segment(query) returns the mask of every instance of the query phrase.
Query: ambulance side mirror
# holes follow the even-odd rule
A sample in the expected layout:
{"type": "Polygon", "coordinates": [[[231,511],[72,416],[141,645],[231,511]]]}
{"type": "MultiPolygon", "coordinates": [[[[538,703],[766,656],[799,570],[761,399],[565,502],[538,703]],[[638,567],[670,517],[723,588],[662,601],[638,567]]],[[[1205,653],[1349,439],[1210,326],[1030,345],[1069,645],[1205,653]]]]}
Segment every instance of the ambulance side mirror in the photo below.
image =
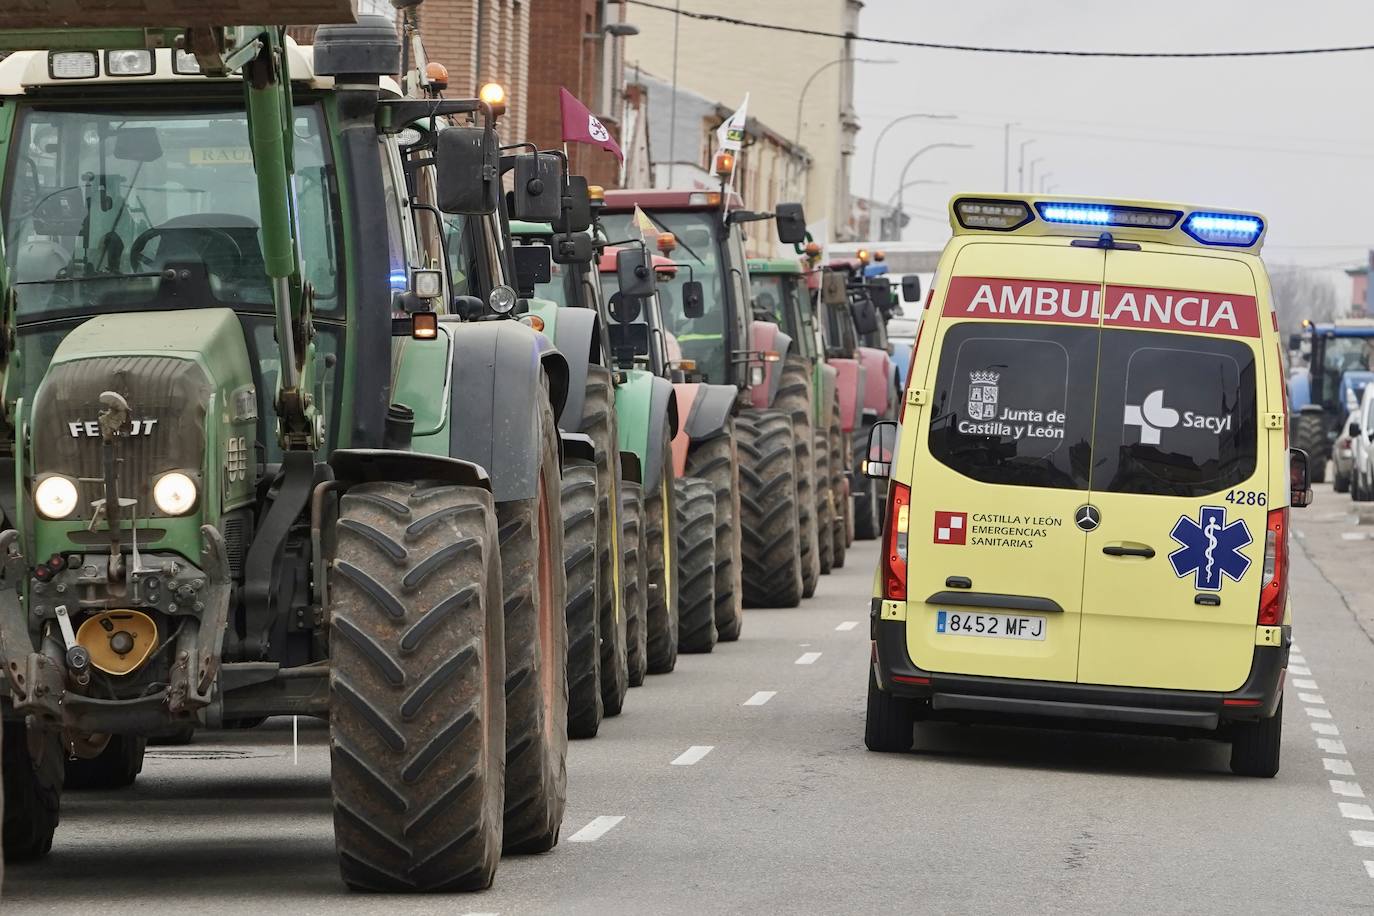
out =
{"type": "Polygon", "coordinates": [[[877,422],[870,431],[867,448],[867,453],[863,468],[864,477],[881,480],[891,478],[892,467],[898,444],[899,424],[894,421],[886,420],[877,422]]]}
{"type": "Polygon", "coordinates": [[[1313,497],[1310,477],[1309,458],[1306,451],[1296,448],[1290,448],[1290,507],[1295,508],[1304,508],[1311,504],[1313,497]]]}
{"type": "Polygon", "coordinates": [[[902,277],[901,284],[902,298],[904,302],[911,303],[919,302],[922,295],[922,291],[920,277],[915,274],[907,274],[902,277]]]}

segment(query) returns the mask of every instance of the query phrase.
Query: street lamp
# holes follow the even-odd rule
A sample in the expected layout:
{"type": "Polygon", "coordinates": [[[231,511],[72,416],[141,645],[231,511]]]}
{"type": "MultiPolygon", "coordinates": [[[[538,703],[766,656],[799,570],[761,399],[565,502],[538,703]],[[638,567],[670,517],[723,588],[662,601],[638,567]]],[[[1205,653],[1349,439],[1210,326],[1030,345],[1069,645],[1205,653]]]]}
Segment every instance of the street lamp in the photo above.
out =
{"type": "Polygon", "coordinates": [[[944,180],[924,179],[915,179],[907,182],[893,193],[888,202],[888,207],[893,207],[896,203],[898,197],[907,188],[917,185],[942,185],[948,183],[944,180]]]}
{"type": "Polygon", "coordinates": [[[1054,173],[1050,172],[1046,172],[1040,176],[1040,187],[1039,189],[1042,194],[1046,192],[1048,179],[1053,176],[1054,173]]]}
{"type": "Polygon", "coordinates": [[[823,64],[814,71],[805,82],[798,98],[796,125],[793,141],[794,150],[800,146],[800,135],[801,131],[805,97],[813,81],[822,73],[829,68],[840,64],[849,63],[893,64],[898,62],[893,59],[874,59],[847,57],[840,57],[823,64]]]}
{"type": "Polygon", "coordinates": [[[1034,137],[1021,142],[1019,146],[1018,187],[1018,192],[1022,192],[1024,188],[1025,162],[1025,151],[1027,146],[1035,142],[1034,137]]]}
{"type": "Polygon", "coordinates": [[[1037,157],[1031,161],[1029,168],[1029,178],[1027,182],[1027,191],[1034,194],[1035,188],[1035,171],[1037,164],[1043,162],[1046,157],[1037,157]]]}
{"type": "Polygon", "coordinates": [[[914,119],[933,119],[946,120],[957,119],[957,115],[945,114],[911,113],[899,117],[889,122],[880,132],[874,144],[870,182],[869,200],[874,202],[876,194],[876,175],[878,160],[878,152],[882,141],[891,128],[902,122],[914,119]]]}
{"type": "Polygon", "coordinates": [[[939,148],[962,149],[972,149],[972,144],[950,143],[935,143],[923,147],[915,152],[907,161],[901,173],[897,195],[897,208],[901,209],[901,193],[907,185],[907,174],[911,165],[918,158],[927,152],[939,148]]]}

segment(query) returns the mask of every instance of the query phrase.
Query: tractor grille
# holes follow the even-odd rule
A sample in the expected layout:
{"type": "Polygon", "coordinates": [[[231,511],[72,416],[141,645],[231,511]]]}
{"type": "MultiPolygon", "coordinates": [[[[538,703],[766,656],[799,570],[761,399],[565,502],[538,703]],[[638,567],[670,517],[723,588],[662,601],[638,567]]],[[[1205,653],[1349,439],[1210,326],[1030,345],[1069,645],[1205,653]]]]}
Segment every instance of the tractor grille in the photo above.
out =
{"type": "Polygon", "coordinates": [[[77,478],[81,501],[76,518],[90,518],[92,501],[103,497],[102,443],[97,422],[101,392],[114,391],[123,396],[129,405],[131,422],[116,444],[120,497],[137,499],[136,513],[141,519],[159,516],[150,497],[154,477],[177,468],[198,476],[204,465],[206,412],[212,389],[200,366],[190,360],[147,356],[111,356],[53,364],[37,394],[33,413],[32,430],[35,474],[57,473],[77,478]]]}

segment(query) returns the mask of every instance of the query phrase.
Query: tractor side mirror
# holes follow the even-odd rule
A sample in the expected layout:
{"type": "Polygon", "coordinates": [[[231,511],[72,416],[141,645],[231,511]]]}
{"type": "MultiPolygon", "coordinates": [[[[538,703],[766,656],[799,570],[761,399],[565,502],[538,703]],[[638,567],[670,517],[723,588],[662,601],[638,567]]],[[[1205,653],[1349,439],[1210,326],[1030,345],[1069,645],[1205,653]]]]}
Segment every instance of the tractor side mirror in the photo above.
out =
{"type": "Polygon", "coordinates": [[[552,261],[559,264],[590,264],[594,256],[594,246],[590,235],[586,232],[574,232],[570,234],[554,235],[552,239],[552,261]]]}
{"type": "Polygon", "coordinates": [[[922,295],[922,290],[919,276],[915,274],[907,274],[902,277],[901,284],[902,301],[909,303],[920,302],[922,295]]]}
{"type": "Polygon", "coordinates": [[[512,248],[517,289],[522,297],[533,297],[535,288],[542,283],[549,283],[552,278],[552,253],[550,247],[545,245],[523,245],[512,248]]]}
{"type": "Polygon", "coordinates": [[[555,228],[561,232],[568,233],[587,232],[591,226],[591,206],[588,182],[585,176],[567,176],[564,190],[560,216],[554,222],[555,228]]]}
{"type": "Polygon", "coordinates": [[[1290,506],[1294,508],[1302,508],[1310,505],[1313,498],[1310,476],[1309,459],[1306,451],[1296,448],[1290,448],[1290,506]]]}
{"type": "Polygon", "coordinates": [[[1302,341],[1302,334],[1290,334],[1288,344],[1289,351],[1295,351],[1300,350],[1302,341]]]}
{"type": "Polygon", "coordinates": [[[879,330],[880,322],[877,310],[873,303],[866,299],[851,304],[851,310],[856,331],[861,335],[867,335],[875,333],[879,330]]]}
{"type": "Polygon", "coordinates": [[[515,157],[511,216],[516,219],[533,222],[554,222],[560,219],[562,212],[562,166],[558,157],[550,154],[534,153],[515,157]]]}
{"type": "Polygon", "coordinates": [[[846,279],[843,274],[827,270],[823,275],[820,298],[823,303],[829,306],[843,306],[846,302],[847,297],[846,284],[846,279]]]}
{"type": "Polygon", "coordinates": [[[499,183],[499,153],[494,132],[478,127],[452,127],[439,132],[435,154],[436,166],[437,206],[445,213],[469,216],[489,215],[497,210],[499,183]]]}
{"type": "Polygon", "coordinates": [[[899,425],[896,421],[884,420],[876,423],[870,431],[863,471],[865,476],[874,479],[889,479],[892,472],[892,466],[898,445],[899,425]]]}
{"type": "Polygon", "coordinates": [[[803,206],[799,203],[779,203],[775,210],[775,217],[779,241],[785,244],[799,244],[806,240],[806,224],[803,206]]]}
{"type": "Polygon", "coordinates": [[[689,319],[701,318],[705,312],[704,287],[701,281],[690,280],[683,283],[681,288],[683,316],[689,319]]]}
{"type": "Polygon", "coordinates": [[[645,298],[656,293],[656,275],[650,263],[648,253],[642,248],[627,248],[616,253],[616,271],[620,293],[625,297],[633,299],[645,298]]]}
{"type": "Polygon", "coordinates": [[[163,152],[157,129],[152,127],[123,127],[115,131],[112,155],[115,159],[143,163],[153,162],[162,158],[163,152]]]}

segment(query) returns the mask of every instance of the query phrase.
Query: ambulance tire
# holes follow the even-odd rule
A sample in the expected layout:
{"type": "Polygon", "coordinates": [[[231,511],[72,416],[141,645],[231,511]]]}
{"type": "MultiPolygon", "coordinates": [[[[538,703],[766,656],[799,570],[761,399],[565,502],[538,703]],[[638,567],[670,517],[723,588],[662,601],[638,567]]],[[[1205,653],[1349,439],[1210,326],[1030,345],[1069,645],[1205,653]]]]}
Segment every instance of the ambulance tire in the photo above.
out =
{"type": "Polygon", "coordinates": [[[712,487],[715,497],[715,624],[720,642],[736,641],[742,630],[742,612],[741,555],[742,551],[740,493],[736,436],[733,418],[726,423],[725,433],[694,445],[688,455],[686,469],[688,475],[707,481],[712,487]]]}
{"type": "Polygon", "coordinates": [[[870,667],[869,675],[865,727],[865,744],[868,750],[876,752],[901,753],[910,752],[914,743],[914,729],[918,716],[918,703],[910,698],[898,697],[879,688],[875,674],[870,667]]]}
{"type": "Polygon", "coordinates": [[[802,599],[802,557],[800,548],[798,498],[791,418],[777,410],[748,410],[735,420],[740,461],[743,601],[747,607],[797,607],[802,599]]]}
{"type": "Polygon", "coordinates": [[[145,737],[113,735],[99,754],[89,759],[69,759],[65,761],[64,789],[68,791],[93,790],[108,790],[124,788],[132,785],[142,769],[147,741],[145,737]]]}
{"type": "Polygon", "coordinates": [[[718,632],[715,621],[715,567],[716,547],[715,492],[710,482],[698,478],[686,477],[675,481],[676,510],[678,518],[677,543],[677,579],[679,594],[679,652],[701,654],[712,652],[718,640],[718,632]]]}
{"type": "Polygon", "coordinates": [[[835,404],[829,429],[831,490],[832,504],[835,510],[832,522],[832,569],[843,568],[846,557],[846,550],[852,539],[850,524],[851,517],[851,501],[849,497],[843,432],[841,428],[838,404],[835,404]]]}
{"type": "MultiPolygon", "coordinates": [[[[877,481],[857,473],[854,478],[858,481],[854,493],[854,536],[856,540],[873,540],[880,536],[882,524],[880,513],[880,502],[877,481]]],[[[866,420],[855,433],[854,442],[854,466],[856,470],[862,467],[867,455],[869,435],[874,425],[873,421],[866,420]]]]}
{"type": "Polygon", "coordinates": [[[812,450],[815,457],[816,528],[820,571],[822,575],[829,575],[833,569],[834,553],[834,511],[833,494],[830,470],[830,451],[828,434],[821,430],[815,430],[812,450]]]}
{"type": "Polygon", "coordinates": [[[1293,446],[1302,449],[1308,453],[1310,480],[1315,483],[1325,482],[1326,476],[1326,464],[1329,458],[1324,411],[1301,411],[1294,426],[1293,446]]]}
{"type": "Polygon", "coordinates": [[[677,554],[673,467],[667,457],[670,453],[670,442],[665,428],[661,454],[666,457],[660,464],[661,476],[654,494],[645,498],[644,524],[646,548],[647,589],[646,594],[646,626],[647,670],[649,674],[667,674],[675,669],[678,652],[678,583],[676,579],[677,554]]]}
{"type": "Polygon", "coordinates": [[[599,616],[596,598],[596,583],[598,570],[597,545],[597,472],[594,466],[585,464],[566,467],[563,472],[561,505],[564,531],[564,561],[567,584],[566,622],[568,636],[568,732],[571,739],[588,739],[596,736],[604,714],[601,687],[601,661],[599,616]]]}
{"type": "Polygon", "coordinates": [[[793,433],[803,587],[803,597],[809,598],[814,595],[821,571],[819,556],[816,495],[816,465],[813,452],[812,397],[810,371],[805,361],[796,353],[789,353],[784,362],[779,390],[772,406],[790,416],[793,433]]]}
{"type": "Polygon", "coordinates": [[[631,688],[642,686],[647,673],[647,641],[646,606],[647,577],[642,488],[640,484],[627,481],[622,484],[621,502],[624,602],[626,619],[628,682],[631,688]]]}
{"type": "Polygon", "coordinates": [[[31,751],[27,726],[23,719],[3,722],[3,737],[0,741],[0,768],[3,772],[3,850],[5,862],[15,862],[36,859],[48,854],[58,822],[64,774],[64,758],[60,732],[44,731],[34,737],[42,750],[36,760],[31,751]]]}
{"type": "Polygon", "coordinates": [[[1258,721],[1233,723],[1231,730],[1231,746],[1230,769],[1235,775],[1265,778],[1272,778],[1278,773],[1280,766],[1283,702],[1281,698],[1273,716],[1258,721]]]}

